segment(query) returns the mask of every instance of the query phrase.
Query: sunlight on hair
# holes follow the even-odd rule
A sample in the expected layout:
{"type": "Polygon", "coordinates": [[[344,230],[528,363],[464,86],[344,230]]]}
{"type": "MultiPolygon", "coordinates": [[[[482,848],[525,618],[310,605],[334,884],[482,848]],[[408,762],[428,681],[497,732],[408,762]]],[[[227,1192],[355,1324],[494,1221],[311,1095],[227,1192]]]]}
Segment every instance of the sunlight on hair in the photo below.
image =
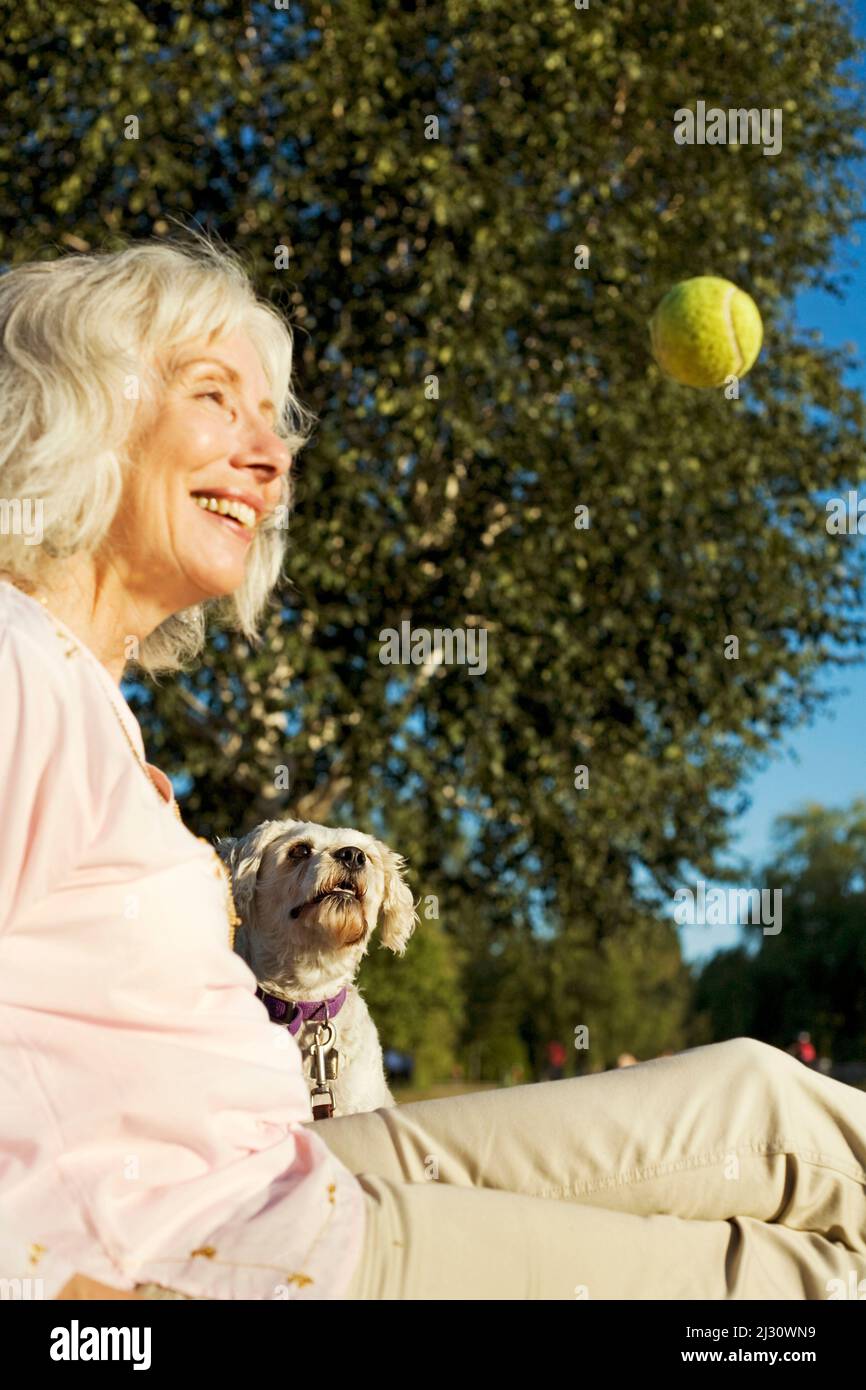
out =
{"type": "MultiPolygon", "coordinates": [[[[24,535],[0,533],[0,573],[29,592],[39,585],[53,566],[77,552],[96,553],[107,534],[120,503],[124,472],[135,464],[135,443],[158,409],[171,361],[184,345],[203,338],[214,344],[239,329],[245,331],[260,357],[276,408],[276,431],[293,456],[307,443],[316,419],[291,390],[293,346],[290,328],[272,306],[258,297],[240,256],[201,232],[188,232],[189,242],[135,242],[121,251],[74,255],[16,266],[0,277],[0,494],[10,506],[43,504],[44,526],[41,544],[30,544],[24,535]]],[[[143,641],[137,665],[152,676],[188,667],[203,650],[208,615],[254,642],[285,557],[287,529],[273,520],[262,525],[250,547],[244,582],[236,592],[209,600],[167,618],[143,641]]],[[[281,510],[287,516],[292,502],[291,473],[284,477],[281,510]]]]}

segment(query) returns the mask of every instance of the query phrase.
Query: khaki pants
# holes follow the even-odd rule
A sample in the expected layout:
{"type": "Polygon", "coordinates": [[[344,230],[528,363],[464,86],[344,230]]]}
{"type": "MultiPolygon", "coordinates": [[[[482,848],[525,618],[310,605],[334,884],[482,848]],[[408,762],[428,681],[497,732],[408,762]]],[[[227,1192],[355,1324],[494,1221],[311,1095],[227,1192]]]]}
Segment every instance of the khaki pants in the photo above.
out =
{"type": "Polygon", "coordinates": [[[315,1130],[356,1176],[366,1192],[367,1224],[363,1253],[348,1299],[664,1299],[830,1299],[866,1297],[866,1218],[866,1094],[811,1070],[785,1052],[750,1038],[739,1038],[600,1074],[425,1101],[315,1123],[315,1130]]]}

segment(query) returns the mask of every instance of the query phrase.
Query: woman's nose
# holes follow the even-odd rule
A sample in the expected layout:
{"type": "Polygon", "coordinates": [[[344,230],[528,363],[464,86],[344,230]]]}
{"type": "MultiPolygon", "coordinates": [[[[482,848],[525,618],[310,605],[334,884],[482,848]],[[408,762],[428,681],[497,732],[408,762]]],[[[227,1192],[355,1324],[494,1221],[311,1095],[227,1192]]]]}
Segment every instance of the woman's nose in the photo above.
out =
{"type": "Polygon", "coordinates": [[[239,453],[244,462],[250,466],[268,466],[276,477],[281,477],[288,473],[292,465],[293,458],[285,442],[269,427],[262,422],[252,420],[239,453]]]}

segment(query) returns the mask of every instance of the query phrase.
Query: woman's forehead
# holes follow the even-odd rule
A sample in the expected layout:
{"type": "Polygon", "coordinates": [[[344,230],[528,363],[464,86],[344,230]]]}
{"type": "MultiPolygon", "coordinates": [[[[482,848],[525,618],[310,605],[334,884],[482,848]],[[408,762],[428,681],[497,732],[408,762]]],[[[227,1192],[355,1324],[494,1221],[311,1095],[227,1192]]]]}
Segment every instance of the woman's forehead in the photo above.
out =
{"type": "Polygon", "coordinates": [[[217,365],[242,378],[252,386],[257,381],[264,385],[268,384],[265,369],[254,343],[243,330],[237,330],[230,335],[217,338],[211,336],[191,339],[182,344],[175,345],[167,355],[167,363],[173,371],[184,372],[199,364],[217,365]]]}

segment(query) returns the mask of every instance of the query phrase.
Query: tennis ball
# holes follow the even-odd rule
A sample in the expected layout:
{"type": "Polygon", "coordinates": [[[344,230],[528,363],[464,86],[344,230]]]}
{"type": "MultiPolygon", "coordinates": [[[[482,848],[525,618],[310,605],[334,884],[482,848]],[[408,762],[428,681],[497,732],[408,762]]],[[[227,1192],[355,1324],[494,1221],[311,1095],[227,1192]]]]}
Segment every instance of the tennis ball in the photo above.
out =
{"type": "Polygon", "coordinates": [[[653,354],[663,372],[681,384],[696,387],[718,387],[730,376],[743,377],[755,362],[762,344],[763,326],[759,310],[751,297],[728,280],[713,276],[698,276],[677,284],[664,296],[649,323],[653,354]]]}

